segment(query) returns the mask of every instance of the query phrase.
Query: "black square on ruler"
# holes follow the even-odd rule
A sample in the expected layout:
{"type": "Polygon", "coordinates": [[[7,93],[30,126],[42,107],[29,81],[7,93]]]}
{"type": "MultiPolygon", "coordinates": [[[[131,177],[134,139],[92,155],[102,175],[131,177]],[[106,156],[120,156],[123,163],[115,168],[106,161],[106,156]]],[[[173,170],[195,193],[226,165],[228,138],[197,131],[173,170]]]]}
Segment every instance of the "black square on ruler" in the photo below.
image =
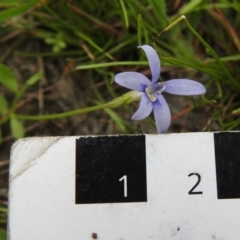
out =
{"type": "Polygon", "coordinates": [[[218,199],[240,198],[240,132],[222,132],[218,133],[214,133],[215,155],[216,167],[217,185],[218,199]]]}
{"type": "Polygon", "coordinates": [[[76,204],[101,203],[137,202],[147,202],[146,161],[145,136],[143,135],[139,135],[137,136],[116,136],[94,137],[83,137],[76,140],[76,183],[75,200],[76,204]]]}

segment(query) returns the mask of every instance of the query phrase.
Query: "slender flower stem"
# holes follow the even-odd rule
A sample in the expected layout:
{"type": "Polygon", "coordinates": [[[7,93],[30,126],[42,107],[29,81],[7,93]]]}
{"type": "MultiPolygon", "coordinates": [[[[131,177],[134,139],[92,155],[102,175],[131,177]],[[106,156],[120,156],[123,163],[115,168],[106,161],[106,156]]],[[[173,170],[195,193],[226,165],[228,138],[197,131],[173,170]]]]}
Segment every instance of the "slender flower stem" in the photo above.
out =
{"type": "Polygon", "coordinates": [[[34,115],[36,116],[30,115],[24,115],[12,113],[11,116],[19,119],[26,120],[36,121],[45,120],[49,120],[56,119],[73,116],[76,115],[95,111],[107,108],[117,108],[121,106],[126,104],[130,104],[131,102],[138,101],[142,94],[135,91],[131,91],[127,93],[110,101],[110,102],[99,105],[86,108],[79,109],[61,113],[45,115],[34,115]]]}
{"type": "Polygon", "coordinates": [[[56,114],[42,115],[34,115],[36,116],[31,115],[27,115],[13,114],[13,117],[20,119],[27,120],[35,121],[42,120],[49,120],[56,119],[73,116],[76,115],[81,114],[98,110],[103,109],[108,107],[108,103],[100,105],[89,107],[66,112],[56,114]]]}

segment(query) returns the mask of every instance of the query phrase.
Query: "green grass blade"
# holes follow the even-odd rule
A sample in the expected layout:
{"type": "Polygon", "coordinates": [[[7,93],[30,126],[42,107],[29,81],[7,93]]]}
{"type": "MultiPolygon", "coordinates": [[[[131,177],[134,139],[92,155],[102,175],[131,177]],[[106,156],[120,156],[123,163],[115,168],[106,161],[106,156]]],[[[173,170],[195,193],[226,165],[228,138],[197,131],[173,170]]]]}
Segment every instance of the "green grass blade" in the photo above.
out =
{"type": "Polygon", "coordinates": [[[0,13],[0,22],[3,22],[9,19],[11,19],[20,15],[24,13],[30,8],[35,5],[38,1],[39,0],[34,0],[36,1],[30,1],[30,3],[24,5],[16,6],[13,7],[2,11],[0,13]]]}
{"type": "Polygon", "coordinates": [[[122,10],[124,18],[124,20],[126,28],[129,28],[129,24],[128,15],[124,2],[124,0],[119,0],[120,2],[120,3],[122,10]]]}
{"type": "Polygon", "coordinates": [[[1,83],[7,88],[12,91],[16,93],[18,90],[18,81],[15,75],[12,70],[8,67],[2,64],[0,64],[0,83],[1,83]]]}
{"type": "Polygon", "coordinates": [[[10,126],[11,132],[15,139],[16,137],[16,139],[23,138],[24,136],[24,134],[25,132],[23,124],[17,119],[15,118],[11,118],[10,121],[10,126]]]}

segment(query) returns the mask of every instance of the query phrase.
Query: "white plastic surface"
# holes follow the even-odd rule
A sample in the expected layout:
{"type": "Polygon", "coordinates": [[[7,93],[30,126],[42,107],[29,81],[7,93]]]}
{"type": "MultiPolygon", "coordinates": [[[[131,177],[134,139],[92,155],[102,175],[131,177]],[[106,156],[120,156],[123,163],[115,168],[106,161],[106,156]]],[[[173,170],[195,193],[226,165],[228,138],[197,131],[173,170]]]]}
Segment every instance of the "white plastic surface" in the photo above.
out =
{"type": "Polygon", "coordinates": [[[75,141],[76,137],[60,137],[28,138],[17,141],[12,148],[10,172],[9,208],[9,240],[92,240],[92,233],[96,233],[99,240],[167,240],[171,239],[184,240],[235,240],[240,239],[240,199],[217,200],[217,196],[213,133],[189,133],[184,134],[146,135],[147,177],[147,193],[148,201],[143,203],[86,204],[75,204],[75,141]],[[194,191],[202,191],[204,194],[188,195],[189,190],[195,185],[197,180],[197,176],[187,177],[191,173],[200,173],[201,181],[194,191]]]}

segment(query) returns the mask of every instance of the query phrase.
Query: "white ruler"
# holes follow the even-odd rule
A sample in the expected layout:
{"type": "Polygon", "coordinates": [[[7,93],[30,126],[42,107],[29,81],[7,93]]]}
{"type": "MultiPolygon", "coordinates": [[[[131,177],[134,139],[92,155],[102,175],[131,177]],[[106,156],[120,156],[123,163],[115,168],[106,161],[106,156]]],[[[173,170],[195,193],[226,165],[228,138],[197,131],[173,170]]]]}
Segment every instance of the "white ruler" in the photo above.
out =
{"type": "Polygon", "coordinates": [[[17,141],[13,146],[11,154],[9,202],[9,240],[89,240],[93,239],[108,240],[167,240],[171,239],[186,240],[236,240],[240,238],[240,132],[229,132],[227,133],[197,133],[154,135],[140,135],[93,137],[45,137],[28,138],[17,141]]]}

